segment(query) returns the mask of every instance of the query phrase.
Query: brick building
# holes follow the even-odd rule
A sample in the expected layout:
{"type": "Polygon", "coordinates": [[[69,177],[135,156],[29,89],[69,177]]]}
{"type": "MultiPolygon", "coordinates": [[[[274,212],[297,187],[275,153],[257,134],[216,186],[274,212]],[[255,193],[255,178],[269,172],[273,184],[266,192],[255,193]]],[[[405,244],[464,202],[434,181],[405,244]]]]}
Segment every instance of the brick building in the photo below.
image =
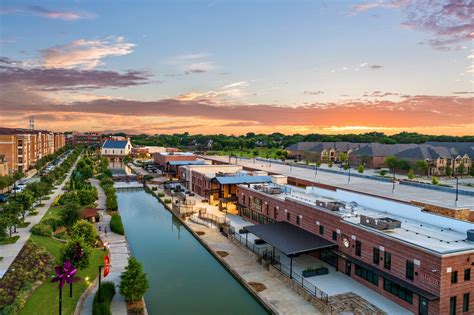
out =
{"type": "Polygon", "coordinates": [[[334,244],[332,248],[312,251],[306,254],[323,261],[360,283],[415,314],[471,314],[474,309],[474,287],[471,273],[474,263],[474,224],[422,211],[421,207],[385,198],[367,195],[346,190],[317,184],[313,187],[300,188],[287,185],[266,184],[238,185],[237,192],[240,215],[253,223],[268,225],[278,222],[284,221],[334,244]]]}
{"type": "Polygon", "coordinates": [[[101,134],[92,132],[85,132],[83,133],[73,132],[70,138],[71,144],[72,145],[74,146],[81,145],[89,147],[99,147],[103,144],[104,140],[105,140],[101,134]]]}
{"type": "Polygon", "coordinates": [[[195,162],[198,156],[193,153],[189,152],[158,152],[153,154],[154,161],[158,166],[161,170],[167,173],[172,174],[177,176],[179,167],[186,164],[177,165],[176,163],[170,163],[171,162],[195,162]],[[171,164],[176,164],[172,166],[171,164]]]}

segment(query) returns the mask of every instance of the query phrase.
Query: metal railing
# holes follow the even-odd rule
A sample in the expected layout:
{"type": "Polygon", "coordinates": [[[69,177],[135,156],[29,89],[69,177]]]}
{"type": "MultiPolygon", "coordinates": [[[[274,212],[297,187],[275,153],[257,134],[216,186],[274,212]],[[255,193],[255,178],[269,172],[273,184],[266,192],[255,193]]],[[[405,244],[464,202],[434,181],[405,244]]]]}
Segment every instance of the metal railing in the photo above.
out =
{"type": "Polygon", "coordinates": [[[216,225],[216,226],[229,225],[230,225],[230,220],[224,217],[220,217],[212,214],[199,212],[199,218],[203,220],[208,221],[216,225]]]}
{"type": "Polygon", "coordinates": [[[329,298],[328,294],[304,278],[301,274],[294,271],[289,271],[291,270],[289,266],[281,262],[279,255],[274,254],[273,249],[274,248],[270,249],[267,244],[257,245],[253,242],[245,235],[246,233],[242,235],[235,232],[235,228],[231,227],[229,231],[230,237],[232,237],[238,241],[244,246],[248,249],[255,253],[258,257],[268,261],[278,270],[285,275],[291,279],[297,284],[304,289],[310,295],[318,299],[326,304],[329,304],[329,298]]]}

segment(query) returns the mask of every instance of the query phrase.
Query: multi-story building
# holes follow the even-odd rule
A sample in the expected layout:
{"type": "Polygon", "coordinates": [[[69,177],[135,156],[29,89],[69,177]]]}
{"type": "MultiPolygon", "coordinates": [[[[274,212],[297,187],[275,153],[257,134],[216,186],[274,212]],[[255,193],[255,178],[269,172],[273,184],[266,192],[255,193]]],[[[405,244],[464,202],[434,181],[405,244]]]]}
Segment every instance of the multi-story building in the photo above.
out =
{"type": "MultiPolygon", "coordinates": [[[[285,230],[277,231],[282,222],[288,223],[305,233],[309,232],[316,238],[320,239],[324,246],[289,255],[290,267],[301,255],[309,255],[314,259],[322,261],[349,277],[415,314],[471,314],[474,309],[474,288],[472,272],[474,264],[474,224],[459,220],[426,212],[420,207],[407,203],[315,183],[313,187],[299,188],[287,185],[267,184],[238,185],[237,192],[240,215],[249,221],[260,224],[262,228],[248,229],[270,244],[275,244],[272,239],[265,239],[273,234],[280,239],[285,239],[285,230]],[[266,233],[259,235],[257,231],[266,229],[266,233]]],[[[282,254],[280,249],[276,247],[277,253],[282,254]]],[[[285,246],[291,241],[288,237],[285,246]]]]}
{"type": "Polygon", "coordinates": [[[102,135],[98,133],[91,132],[87,132],[83,133],[73,132],[70,138],[71,145],[75,146],[80,145],[86,146],[89,147],[99,147],[103,145],[104,139],[102,135]]]}
{"type": "Polygon", "coordinates": [[[9,166],[7,161],[4,155],[0,155],[0,176],[5,176],[9,175],[9,166]]]}
{"type": "Polygon", "coordinates": [[[153,154],[154,161],[162,171],[177,176],[178,172],[178,168],[183,165],[186,165],[186,163],[173,163],[176,162],[187,162],[194,163],[197,159],[197,155],[191,152],[158,152],[153,154]]]}
{"type": "Polygon", "coordinates": [[[55,134],[51,132],[42,130],[32,130],[16,128],[0,128],[0,155],[3,155],[8,164],[9,172],[21,169],[21,170],[25,171],[33,167],[38,160],[47,155],[53,153],[64,146],[65,143],[63,134],[57,133],[55,134]]]}
{"type": "Polygon", "coordinates": [[[108,158],[110,162],[122,162],[125,157],[131,153],[131,146],[130,139],[128,138],[125,140],[106,140],[103,144],[101,148],[101,155],[108,158]]]}

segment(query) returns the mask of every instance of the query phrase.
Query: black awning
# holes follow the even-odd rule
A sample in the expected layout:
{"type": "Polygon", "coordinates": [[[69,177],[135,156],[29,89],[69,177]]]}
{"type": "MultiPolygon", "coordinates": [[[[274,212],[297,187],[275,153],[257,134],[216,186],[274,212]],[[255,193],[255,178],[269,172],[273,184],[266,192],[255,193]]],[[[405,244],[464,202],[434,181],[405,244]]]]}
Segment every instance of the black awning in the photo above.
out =
{"type": "Polygon", "coordinates": [[[278,249],[284,254],[288,256],[294,256],[319,250],[324,249],[336,248],[338,244],[336,244],[300,228],[285,221],[280,221],[274,223],[255,225],[243,227],[249,232],[255,235],[274,247],[278,249]]]}
{"type": "Polygon", "coordinates": [[[439,296],[436,295],[423,289],[418,287],[411,283],[398,278],[390,274],[371,265],[353,257],[339,251],[334,251],[337,255],[345,259],[350,261],[355,264],[359,265],[359,266],[369,270],[378,275],[409,290],[418,295],[424,297],[430,301],[434,301],[439,299],[439,296]]]}

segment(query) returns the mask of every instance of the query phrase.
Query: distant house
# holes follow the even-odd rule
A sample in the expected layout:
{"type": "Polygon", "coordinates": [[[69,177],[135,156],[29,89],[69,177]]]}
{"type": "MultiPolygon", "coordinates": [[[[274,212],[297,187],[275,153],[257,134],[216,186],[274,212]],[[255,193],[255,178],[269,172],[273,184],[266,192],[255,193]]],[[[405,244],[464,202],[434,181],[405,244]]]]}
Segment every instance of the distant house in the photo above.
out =
{"type": "Polygon", "coordinates": [[[366,143],[336,142],[300,142],[286,148],[290,156],[300,160],[304,159],[309,160],[331,162],[339,161],[341,153],[349,154],[354,151],[359,149],[364,146],[369,145],[366,143]]]}
{"type": "Polygon", "coordinates": [[[128,138],[125,140],[111,140],[109,139],[104,142],[101,149],[101,155],[108,158],[112,162],[122,162],[124,157],[130,155],[132,147],[129,139],[128,138]]]}

